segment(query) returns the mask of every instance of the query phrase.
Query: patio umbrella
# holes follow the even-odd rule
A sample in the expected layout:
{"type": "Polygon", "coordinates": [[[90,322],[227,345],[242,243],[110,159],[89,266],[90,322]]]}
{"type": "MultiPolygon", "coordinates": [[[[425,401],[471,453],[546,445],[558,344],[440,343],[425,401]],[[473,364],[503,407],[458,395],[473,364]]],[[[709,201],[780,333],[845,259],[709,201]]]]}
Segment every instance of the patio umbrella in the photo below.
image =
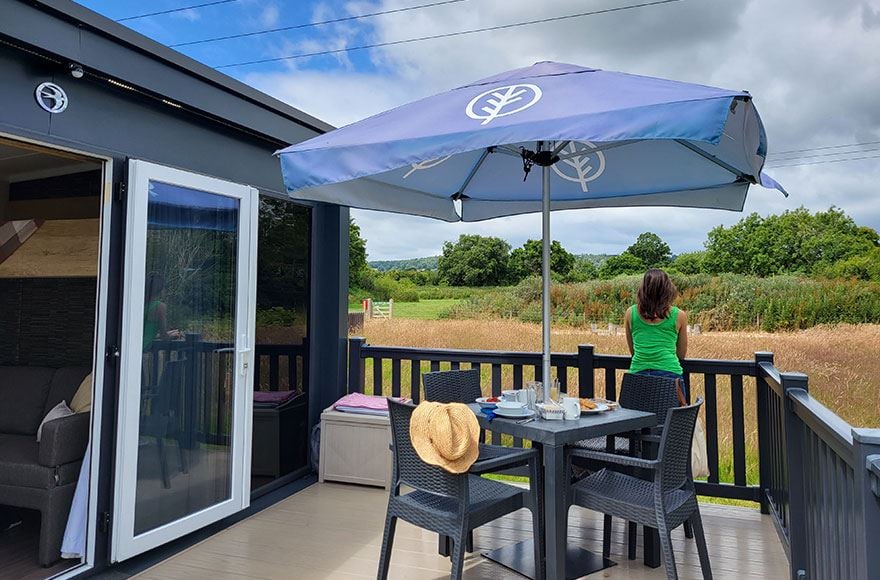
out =
{"type": "Polygon", "coordinates": [[[539,211],[543,212],[543,373],[545,397],[550,387],[550,210],[632,206],[700,207],[741,211],[750,185],[756,184],[786,192],[762,171],[767,149],[765,132],[749,93],[553,62],[541,62],[529,67],[513,70],[392,109],[279,151],[285,185],[291,197],[367,209],[432,217],[448,221],[475,221],[539,211]],[[535,167],[540,168],[541,178],[529,177],[535,167]]]}

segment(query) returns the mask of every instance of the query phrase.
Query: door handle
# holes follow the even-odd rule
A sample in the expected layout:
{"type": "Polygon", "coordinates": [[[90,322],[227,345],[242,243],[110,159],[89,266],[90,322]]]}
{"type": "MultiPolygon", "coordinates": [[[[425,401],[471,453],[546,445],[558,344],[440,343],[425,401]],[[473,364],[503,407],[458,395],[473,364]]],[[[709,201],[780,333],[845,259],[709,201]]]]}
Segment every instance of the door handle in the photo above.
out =
{"type": "Polygon", "coordinates": [[[250,348],[243,348],[238,351],[240,358],[240,374],[245,377],[249,371],[253,350],[250,348]]]}

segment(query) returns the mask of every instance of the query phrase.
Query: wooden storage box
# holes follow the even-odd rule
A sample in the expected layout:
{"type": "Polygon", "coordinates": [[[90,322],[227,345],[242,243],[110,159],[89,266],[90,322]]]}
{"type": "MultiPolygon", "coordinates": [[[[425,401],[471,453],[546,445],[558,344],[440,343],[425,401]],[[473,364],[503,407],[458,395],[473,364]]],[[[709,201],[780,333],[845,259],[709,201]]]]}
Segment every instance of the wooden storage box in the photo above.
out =
{"type": "Polygon", "coordinates": [[[334,481],[381,487],[390,489],[392,470],[392,458],[389,445],[391,441],[389,417],[385,416],[366,415],[340,412],[328,408],[321,415],[320,453],[319,462],[319,482],[334,481]]]}

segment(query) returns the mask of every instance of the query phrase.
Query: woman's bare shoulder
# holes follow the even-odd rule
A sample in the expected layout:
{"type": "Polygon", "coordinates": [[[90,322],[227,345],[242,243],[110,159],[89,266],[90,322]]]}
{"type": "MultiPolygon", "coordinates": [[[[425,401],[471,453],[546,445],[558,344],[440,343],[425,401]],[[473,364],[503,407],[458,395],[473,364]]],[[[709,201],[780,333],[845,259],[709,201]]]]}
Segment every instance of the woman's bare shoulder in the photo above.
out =
{"type": "Polygon", "coordinates": [[[677,323],[682,324],[687,324],[688,317],[686,311],[682,309],[678,309],[677,319],[677,323]]]}

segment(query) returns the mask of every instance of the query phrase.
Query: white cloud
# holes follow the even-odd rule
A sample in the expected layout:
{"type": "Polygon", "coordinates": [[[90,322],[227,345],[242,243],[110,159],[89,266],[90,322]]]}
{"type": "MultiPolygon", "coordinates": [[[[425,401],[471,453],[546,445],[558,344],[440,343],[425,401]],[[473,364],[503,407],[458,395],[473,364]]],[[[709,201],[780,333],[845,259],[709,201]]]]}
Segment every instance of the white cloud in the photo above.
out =
{"type": "MultiPolygon", "coordinates": [[[[511,68],[527,65],[539,60],[555,60],[751,91],[769,134],[770,152],[819,146],[880,140],[880,58],[880,5],[871,1],[779,0],[775,2],[706,0],[678,3],[481,34],[374,49],[368,53],[371,66],[362,71],[343,58],[335,67],[320,59],[296,62],[282,72],[247,75],[244,80],[310,113],[335,124],[345,124],[399,104],[511,68]]],[[[539,13],[531,0],[480,0],[368,19],[350,25],[322,27],[322,38],[310,44],[275,46],[279,54],[397,40],[599,9],[621,4],[607,0],[587,4],[574,0],[547,3],[539,13]]],[[[575,252],[620,252],[642,231],[656,231],[678,252],[698,249],[711,226],[733,223],[743,216],[735,213],[676,209],[630,209],[626,210],[586,210],[553,214],[553,237],[575,252]]],[[[880,173],[880,159],[767,170],[793,194],[787,199],[760,187],[752,190],[745,210],[767,214],[804,205],[816,211],[837,204],[860,223],[880,229],[880,204],[876,203],[880,173]]],[[[538,216],[525,216],[475,224],[448,224],[424,219],[356,211],[372,260],[437,254],[443,241],[467,232],[502,236],[515,245],[541,234],[538,216]]],[[[321,3],[314,12],[324,18],[413,5],[411,0],[348,3],[341,8],[321,3]]],[[[834,156],[803,161],[831,160],[834,156]]]]}

